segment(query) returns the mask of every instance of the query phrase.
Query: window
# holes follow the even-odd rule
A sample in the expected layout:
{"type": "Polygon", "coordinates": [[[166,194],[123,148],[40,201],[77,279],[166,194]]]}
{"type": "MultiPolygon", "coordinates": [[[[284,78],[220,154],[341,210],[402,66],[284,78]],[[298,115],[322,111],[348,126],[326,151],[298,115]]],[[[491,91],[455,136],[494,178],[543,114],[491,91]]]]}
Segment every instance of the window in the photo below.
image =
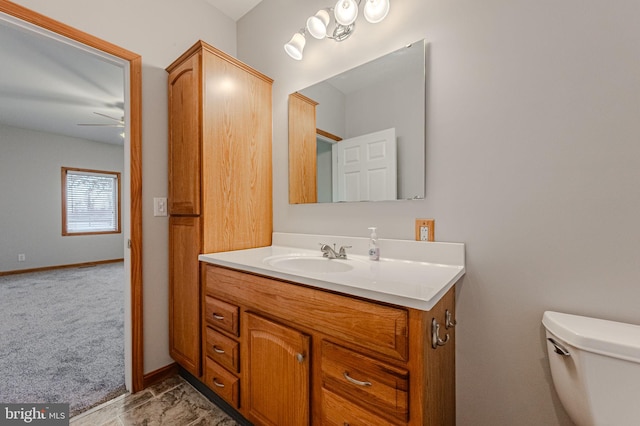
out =
{"type": "Polygon", "coordinates": [[[62,167],[62,236],[112,233],[120,233],[120,173],[94,170],[78,169],[62,167]]]}

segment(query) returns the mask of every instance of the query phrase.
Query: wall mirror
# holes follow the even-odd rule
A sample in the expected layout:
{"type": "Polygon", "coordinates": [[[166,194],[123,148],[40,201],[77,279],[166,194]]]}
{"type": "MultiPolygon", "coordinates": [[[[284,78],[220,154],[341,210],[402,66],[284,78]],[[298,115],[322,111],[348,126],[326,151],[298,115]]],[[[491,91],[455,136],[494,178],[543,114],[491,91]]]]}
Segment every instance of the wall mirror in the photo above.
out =
{"type": "Polygon", "coordinates": [[[425,122],[426,88],[425,74],[427,46],[425,41],[421,40],[357,67],[289,95],[289,203],[294,204],[325,202],[372,201],[425,198],[425,122]]]}

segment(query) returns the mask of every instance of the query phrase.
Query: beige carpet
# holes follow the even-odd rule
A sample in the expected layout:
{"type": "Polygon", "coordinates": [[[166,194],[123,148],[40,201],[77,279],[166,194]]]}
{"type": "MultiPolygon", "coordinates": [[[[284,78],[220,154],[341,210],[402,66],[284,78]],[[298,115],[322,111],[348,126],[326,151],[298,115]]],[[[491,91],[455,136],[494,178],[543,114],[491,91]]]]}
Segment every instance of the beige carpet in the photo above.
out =
{"type": "Polygon", "coordinates": [[[125,284],[123,263],[119,262],[91,267],[65,269],[0,277],[0,387],[0,403],[69,403],[71,416],[124,393],[124,292],[125,284]]]}

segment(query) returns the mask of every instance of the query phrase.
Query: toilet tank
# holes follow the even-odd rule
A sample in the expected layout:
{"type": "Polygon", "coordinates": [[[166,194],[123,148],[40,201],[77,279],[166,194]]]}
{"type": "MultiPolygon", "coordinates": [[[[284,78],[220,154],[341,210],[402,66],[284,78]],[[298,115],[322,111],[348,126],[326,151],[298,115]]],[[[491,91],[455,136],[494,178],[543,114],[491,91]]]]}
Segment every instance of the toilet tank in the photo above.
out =
{"type": "Polygon", "coordinates": [[[548,354],[554,385],[562,403],[573,421],[580,426],[609,426],[640,425],[640,326],[549,311],[544,313],[542,322],[546,329],[547,337],[552,339],[560,346],[559,350],[551,341],[547,340],[548,354]],[[569,354],[561,355],[562,348],[566,349],[569,354]]]}

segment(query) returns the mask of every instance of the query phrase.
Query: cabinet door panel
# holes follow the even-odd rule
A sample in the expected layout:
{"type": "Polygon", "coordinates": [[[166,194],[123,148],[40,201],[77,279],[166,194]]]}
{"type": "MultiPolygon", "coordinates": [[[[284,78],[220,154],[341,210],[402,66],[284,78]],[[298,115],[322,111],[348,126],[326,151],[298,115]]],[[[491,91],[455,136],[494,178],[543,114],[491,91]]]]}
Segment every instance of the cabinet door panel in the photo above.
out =
{"type": "Polygon", "coordinates": [[[200,79],[200,54],[195,54],[169,74],[169,190],[168,209],[170,215],[200,215],[200,175],[201,159],[200,92],[201,88],[200,79]]]}
{"type": "Polygon", "coordinates": [[[245,323],[247,332],[242,334],[247,338],[247,367],[243,373],[248,383],[243,389],[243,404],[252,420],[259,424],[279,426],[286,425],[309,425],[310,369],[310,340],[309,336],[251,313],[247,313],[245,323]]]}
{"type": "Polygon", "coordinates": [[[271,245],[272,225],[272,170],[271,117],[272,91],[271,82],[216,54],[205,52],[203,59],[205,77],[203,139],[203,183],[207,189],[203,193],[203,212],[207,226],[204,232],[204,247],[206,252],[216,252],[266,246],[271,245]]]}
{"type": "Polygon", "coordinates": [[[199,264],[198,259],[200,242],[200,219],[196,217],[171,217],[169,229],[170,260],[169,275],[169,320],[170,356],[195,376],[200,376],[200,335],[199,331],[200,309],[199,264]]]}

